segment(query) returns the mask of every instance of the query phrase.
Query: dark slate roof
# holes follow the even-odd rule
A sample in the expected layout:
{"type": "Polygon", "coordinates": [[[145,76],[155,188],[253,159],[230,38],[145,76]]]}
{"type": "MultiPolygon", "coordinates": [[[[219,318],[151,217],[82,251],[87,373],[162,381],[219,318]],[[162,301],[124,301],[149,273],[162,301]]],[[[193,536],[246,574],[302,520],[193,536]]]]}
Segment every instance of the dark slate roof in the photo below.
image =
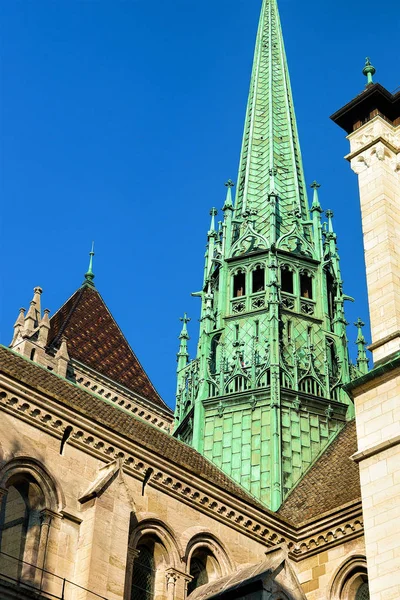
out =
{"type": "Polygon", "coordinates": [[[364,122],[370,118],[371,112],[377,110],[387,119],[392,122],[396,121],[400,116],[400,91],[392,94],[379,83],[369,85],[358,95],[343,107],[334,113],[330,118],[348,133],[351,133],[355,124],[359,121],[364,122]]]}
{"type": "Polygon", "coordinates": [[[66,406],[108,429],[161,457],[182,468],[190,475],[194,474],[249,505],[270,513],[264,506],[199,453],[190,447],[163,431],[132,415],[125,413],[120,409],[109,404],[104,400],[26,359],[19,356],[14,352],[0,345],[0,371],[31,388],[42,392],[61,405],[66,406]]]}
{"type": "Polygon", "coordinates": [[[53,316],[50,320],[50,329],[47,347],[58,346],[62,336],[66,336],[68,350],[70,357],[77,360],[157,405],[169,410],[157,392],[124,336],[107,307],[98,291],[93,287],[84,285],[75,292],[69,299],[53,316]]]}
{"type": "Polygon", "coordinates": [[[350,458],[357,450],[357,441],[355,420],[347,423],[335,439],[311,468],[307,472],[290,494],[277,513],[297,525],[302,522],[339,507],[349,502],[359,499],[361,495],[359,473],[359,466],[350,458]]]}

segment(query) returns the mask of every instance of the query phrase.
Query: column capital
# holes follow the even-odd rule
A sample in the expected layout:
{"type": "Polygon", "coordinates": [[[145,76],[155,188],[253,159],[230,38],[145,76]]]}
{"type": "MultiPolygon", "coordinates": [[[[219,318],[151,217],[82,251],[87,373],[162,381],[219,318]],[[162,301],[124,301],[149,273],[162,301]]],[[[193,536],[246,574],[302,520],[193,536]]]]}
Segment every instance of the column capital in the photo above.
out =
{"type": "Polygon", "coordinates": [[[167,579],[167,582],[175,582],[179,579],[183,579],[184,581],[189,582],[193,579],[193,576],[182,571],[178,570],[174,568],[169,568],[165,571],[167,579]]]}
{"type": "Polygon", "coordinates": [[[49,525],[53,519],[61,519],[63,518],[61,514],[50,509],[45,508],[40,511],[41,520],[42,524],[49,525]]]}
{"type": "Polygon", "coordinates": [[[139,557],[140,552],[136,549],[128,547],[128,557],[133,560],[134,560],[139,557]]]}

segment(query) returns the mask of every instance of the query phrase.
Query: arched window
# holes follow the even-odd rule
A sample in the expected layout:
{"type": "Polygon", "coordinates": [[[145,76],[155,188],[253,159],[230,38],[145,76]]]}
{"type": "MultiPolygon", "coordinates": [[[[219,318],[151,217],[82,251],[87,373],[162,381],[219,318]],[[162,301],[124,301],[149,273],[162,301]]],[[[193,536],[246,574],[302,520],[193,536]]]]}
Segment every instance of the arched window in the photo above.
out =
{"type": "Polygon", "coordinates": [[[364,556],[355,555],[346,560],[337,572],[333,583],[330,596],[330,600],[369,600],[370,597],[369,592],[367,570],[366,560],[364,556]]]}
{"type": "Polygon", "coordinates": [[[252,293],[255,293],[264,291],[265,287],[265,269],[258,265],[256,269],[252,271],[252,293]]]}
{"type": "Polygon", "coordinates": [[[216,334],[212,339],[211,343],[210,362],[209,364],[211,373],[215,374],[217,370],[218,360],[217,361],[218,355],[218,351],[221,334],[216,334]]]}
{"type": "Polygon", "coordinates": [[[200,586],[207,584],[207,583],[216,579],[221,576],[221,569],[212,551],[208,548],[200,546],[194,550],[190,558],[190,574],[193,578],[188,585],[188,594],[189,594],[200,586]]]}
{"type": "Polygon", "coordinates": [[[137,549],[137,556],[134,561],[132,577],[131,592],[131,600],[152,600],[155,596],[155,578],[156,572],[154,554],[154,544],[148,544],[144,545],[140,545],[137,549]]]}
{"type": "Polygon", "coordinates": [[[233,280],[233,298],[245,296],[246,294],[246,276],[245,272],[240,271],[234,275],[233,280]]]}
{"type": "Polygon", "coordinates": [[[293,273],[288,266],[285,265],[281,267],[281,287],[282,291],[287,293],[294,294],[293,273]]]}
{"type": "Polygon", "coordinates": [[[44,507],[44,496],[37,482],[28,474],[19,474],[12,477],[7,483],[7,492],[3,498],[1,505],[0,518],[0,566],[2,573],[7,575],[11,579],[31,579],[35,570],[32,566],[36,564],[38,555],[41,529],[41,512],[44,507]]]}
{"type": "Polygon", "coordinates": [[[206,562],[208,557],[199,555],[192,558],[190,566],[190,574],[193,578],[188,585],[188,594],[189,594],[196,589],[201,586],[209,582],[207,571],[206,562]]]}
{"type": "Polygon", "coordinates": [[[308,299],[312,299],[313,297],[313,293],[312,278],[310,274],[306,271],[304,271],[300,273],[300,293],[301,297],[308,299]]]}
{"type": "Polygon", "coordinates": [[[179,565],[181,560],[178,548],[172,532],[168,529],[166,525],[156,519],[145,520],[138,524],[134,515],[132,515],[129,530],[129,541],[124,596],[124,600],[144,600],[163,599],[167,597],[167,569],[174,568],[179,565]]]}

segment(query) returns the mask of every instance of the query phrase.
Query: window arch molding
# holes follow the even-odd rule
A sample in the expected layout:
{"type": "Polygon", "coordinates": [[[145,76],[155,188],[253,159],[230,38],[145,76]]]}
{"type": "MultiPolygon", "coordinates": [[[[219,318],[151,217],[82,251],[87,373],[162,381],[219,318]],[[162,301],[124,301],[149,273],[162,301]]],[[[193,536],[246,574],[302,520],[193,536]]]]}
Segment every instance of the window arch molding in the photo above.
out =
{"type": "Polygon", "coordinates": [[[368,583],[367,568],[367,564],[365,556],[361,555],[353,555],[344,562],[337,570],[334,575],[331,586],[331,592],[328,600],[355,600],[357,596],[357,592],[363,584],[368,583]]]}
{"type": "Polygon", "coordinates": [[[17,478],[30,477],[34,480],[40,489],[43,495],[43,509],[51,510],[56,513],[62,510],[65,505],[65,498],[61,488],[55,478],[39,460],[29,457],[21,456],[8,461],[0,470],[0,489],[7,490],[11,481],[17,478]]]}
{"type": "Polygon", "coordinates": [[[150,537],[158,540],[164,547],[168,556],[168,567],[180,569],[181,561],[180,557],[183,555],[183,550],[180,546],[171,527],[156,517],[141,520],[132,532],[129,541],[129,547],[131,550],[135,550],[143,540],[150,537]]]}
{"type": "Polygon", "coordinates": [[[144,546],[150,549],[153,554],[154,577],[153,582],[154,591],[153,598],[162,598],[166,597],[167,591],[167,579],[166,577],[168,569],[176,569],[179,571],[184,571],[184,567],[180,558],[183,554],[182,549],[177,541],[172,529],[165,523],[154,515],[150,516],[148,512],[145,517],[141,519],[141,514],[132,515],[131,520],[138,520],[139,522],[135,524],[129,536],[127,563],[124,598],[126,600],[131,600],[132,596],[132,587],[135,565],[135,560],[138,559],[140,548],[144,546]]]}
{"type": "Polygon", "coordinates": [[[218,538],[211,533],[202,531],[194,534],[189,540],[187,544],[184,556],[184,560],[188,568],[190,568],[190,562],[192,557],[197,551],[202,550],[208,551],[209,553],[213,555],[218,565],[220,571],[219,575],[223,577],[233,572],[233,564],[225,547],[218,539],[218,538]]]}

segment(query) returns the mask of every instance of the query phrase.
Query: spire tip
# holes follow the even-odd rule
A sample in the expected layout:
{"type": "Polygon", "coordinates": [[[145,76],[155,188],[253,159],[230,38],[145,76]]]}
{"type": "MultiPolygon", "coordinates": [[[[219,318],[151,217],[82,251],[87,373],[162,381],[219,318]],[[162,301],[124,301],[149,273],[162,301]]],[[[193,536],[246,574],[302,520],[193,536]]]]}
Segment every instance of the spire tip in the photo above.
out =
{"type": "Polygon", "coordinates": [[[88,270],[85,274],[85,283],[94,287],[94,285],[93,281],[95,276],[93,272],[93,258],[95,254],[94,251],[94,240],[92,243],[91,250],[89,253],[90,258],[89,261],[89,265],[88,270]]]}
{"type": "Polygon", "coordinates": [[[365,65],[362,72],[367,78],[367,83],[366,85],[368,86],[374,83],[373,80],[373,76],[376,72],[376,71],[375,67],[371,64],[370,59],[369,57],[366,57],[365,61],[365,65]]]}

